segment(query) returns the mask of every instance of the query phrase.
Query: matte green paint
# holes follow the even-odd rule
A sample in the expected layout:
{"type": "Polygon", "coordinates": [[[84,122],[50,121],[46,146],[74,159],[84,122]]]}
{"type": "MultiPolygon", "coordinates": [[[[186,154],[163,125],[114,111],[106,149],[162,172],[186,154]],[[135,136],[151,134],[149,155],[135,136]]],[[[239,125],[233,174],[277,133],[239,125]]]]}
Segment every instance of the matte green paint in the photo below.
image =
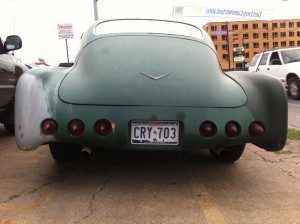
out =
{"type": "Polygon", "coordinates": [[[244,105],[247,99],[243,90],[236,82],[224,75],[220,69],[215,53],[212,49],[205,44],[198,41],[159,35],[116,35],[111,37],[104,37],[96,40],[86,46],[82,52],[74,69],[67,75],[62,83],[59,91],[59,95],[62,100],[69,103],[78,104],[101,105],[139,105],[166,106],[201,107],[236,107],[244,105]],[[141,74],[141,72],[157,77],[162,75],[171,74],[158,80],[153,79],[141,74]]]}
{"type": "Polygon", "coordinates": [[[247,94],[247,98],[248,98],[246,106],[248,110],[252,113],[256,121],[257,120],[263,122],[267,131],[265,134],[264,138],[258,139],[251,139],[251,142],[262,148],[265,148],[271,150],[275,150],[282,149],[286,142],[287,134],[288,114],[287,97],[286,90],[281,81],[273,77],[261,74],[255,74],[247,72],[233,72],[229,73],[243,88],[247,94]]]}
{"type": "MultiPolygon", "coordinates": [[[[282,84],[277,80],[267,76],[236,72],[230,74],[231,77],[221,73],[217,64],[217,60],[211,49],[203,44],[198,42],[170,37],[169,41],[182,47],[192,45],[197,49],[201,46],[205,55],[209,60],[205,59],[205,63],[199,72],[209,76],[197,76],[194,69],[188,69],[188,76],[194,81],[199,82],[199,90],[190,89],[186,87],[194,88],[198,87],[195,83],[189,83],[183,79],[180,73],[184,70],[178,65],[161,66],[152,68],[147,61],[145,68],[150,72],[167,72],[158,69],[170,67],[170,73],[174,74],[173,78],[166,77],[161,80],[155,81],[141,75],[135,74],[129,75],[134,63],[128,60],[129,68],[124,64],[116,66],[113,60],[110,64],[106,54],[105,59],[111,66],[126,70],[124,74],[133,81],[128,83],[124,78],[118,83],[112,83],[117,80],[112,74],[104,79],[105,86],[100,81],[98,74],[102,68],[105,72],[109,72],[109,66],[102,67],[94,64],[96,59],[101,63],[100,58],[90,46],[99,47],[95,44],[104,40],[96,41],[81,52],[79,59],[73,69],[39,69],[31,71],[40,82],[47,96],[46,100],[50,114],[58,123],[59,127],[55,138],[57,142],[65,142],[82,144],[94,147],[129,149],[178,149],[182,150],[193,149],[215,148],[252,142],[262,148],[272,151],[281,150],[285,144],[287,132],[287,102],[286,93],[282,84]],[[136,145],[130,144],[130,120],[169,120],[180,121],[181,125],[180,145],[176,146],[136,145]],[[131,102],[128,98],[132,93],[125,88],[134,88],[130,83],[138,84],[142,82],[142,78],[148,86],[143,88],[150,94],[150,87],[157,91],[161,91],[162,97],[155,100],[145,96],[136,94],[144,100],[131,102]],[[95,122],[99,119],[107,119],[114,123],[116,127],[113,133],[106,137],[100,137],[95,133],[94,128],[95,122]],[[85,125],[84,135],[77,137],[70,136],[67,129],[69,121],[76,118],[82,120],[85,125]],[[208,139],[200,136],[199,131],[200,124],[207,120],[215,122],[218,130],[214,136],[208,139]],[[255,119],[265,124],[266,132],[262,138],[251,138],[248,133],[248,127],[255,119]],[[231,120],[237,121],[241,126],[242,130],[239,136],[235,138],[228,138],[225,134],[225,124],[231,120]],[[155,85],[166,88],[168,82],[176,85],[178,93],[174,92],[176,88],[166,89],[167,93],[173,93],[178,97],[177,101],[160,90],[155,85]],[[110,94],[112,94],[113,104],[120,104],[124,106],[104,105],[79,105],[63,102],[68,100],[74,103],[86,103],[84,99],[92,104],[109,104],[110,94]],[[124,90],[126,98],[115,86],[126,83],[124,90]],[[201,87],[213,93],[203,93],[196,97],[191,93],[201,93],[201,87]],[[184,90],[179,88],[178,78],[184,84],[184,90]],[[109,94],[104,95],[100,87],[108,90],[109,94]],[[149,106],[142,106],[143,102],[155,105],[149,106]],[[59,98],[58,93],[59,85],[62,99],[59,98]],[[108,87],[112,85],[114,90],[110,92],[108,87]],[[196,77],[202,77],[205,85],[201,84],[201,79],[196,77]],[[99,90],[103,98],[96,94],[99,90]],[[93,76],[95,80],[88,78],[89,75],[93,76]],[[223,107],[214,108],[214,104],[223,107]],[[232,80],[233,79],[239,83],[240,87],[232,80]],[[138,106],[125,104],[140,104],[138,106]],[[206,68],[206,65],[215,67],[206,68]],[[60,85],[65,76],[65,81],[60,85]],[[215,83],[209,83],[211,79],[215,83]],[[234,93],[240,95],[234,97],[234,93]],[[219,93],[215,97],[214,93],[219,93]],[[245,92],[247,97],[245,101],[245,92]]],[[[134,40],[131,44],[142,41],[137,45],[149,38],[160,38],[160,41],[164,41],[166,37],[143,36],[138,38],[120,37],[110,37],[118,46],[124,39],[130,46],[130,40],[134,40]]],[[[187,61],[188,67],[199,66],[187,61]]],[[[158,58],[157,61],[166,60],[166,58],[158,58]]],[[[112,44],[107,37],[105,42],[112,44]]],[[[139,58],[132,58],[132,60],[142,60],[139,58]]],[[[87,32],[86,38],[92,34],[87,32]]],[[[98,49],[104,51],[103,46],[98,49]]],[[[165,51],[160,55],[167,55],[165,51]]],[[[135,55],[139,51],[133,51],[135,55]]],[[[196,55],[195,51],[190,53],[196,55]]],[[[111,60],[115,59],[110,55],[111,60]]],[[[198,57],[203,59],[203,55],[198,57]]]]}

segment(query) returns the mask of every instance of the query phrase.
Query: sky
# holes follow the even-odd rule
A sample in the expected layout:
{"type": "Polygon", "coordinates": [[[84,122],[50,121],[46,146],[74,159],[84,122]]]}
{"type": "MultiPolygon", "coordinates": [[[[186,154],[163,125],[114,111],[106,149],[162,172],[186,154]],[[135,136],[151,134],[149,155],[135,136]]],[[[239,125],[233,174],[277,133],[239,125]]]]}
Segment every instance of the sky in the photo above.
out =
{"type": "MultiPolygon", "coordinates": [[[[73,23],[74,38],[68,40],[70,61],[74,61],[80,45],[80,37],[94,21],[93,0],[53,0],[49,1],[41,0],[0,0],[0,35],[3,40],[8,35],[17,34],[23,39],[23,47],[14,54],[23,61],[29,63],[35,61],[39,58],[44,58],[46,62],[52,65],[56,65],[60,62],[67,62],[66,52],[65,41],[58,39],[57,30],[57,24],[68,23],[73,23]]],[[[169,19],[174,20],[172,13],[174,5],[178,6],[221,7],[240,9],[273,9],[271,19],[300,19],[299,11],[300,5],[300,0],[231,0],[182,0],[98,0],[98,11],[100,20],[122,18],[146,18],[169,19]]],[[[174,18],[177,20],[191,23],[200,27],[211,21],[224,21],[224,18],[206,17],[189,17],[187,18],[174,18]]],[[[232,20],[227,18],[226,20],[232,20]]]]}

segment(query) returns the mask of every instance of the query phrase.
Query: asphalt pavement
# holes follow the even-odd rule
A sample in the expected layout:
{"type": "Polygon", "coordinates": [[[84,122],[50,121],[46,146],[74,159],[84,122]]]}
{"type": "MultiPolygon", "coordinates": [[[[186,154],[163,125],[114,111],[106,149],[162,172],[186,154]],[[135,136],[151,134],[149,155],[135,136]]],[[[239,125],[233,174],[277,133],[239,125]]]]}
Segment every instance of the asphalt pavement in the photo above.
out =
{"type": "Polygon", "coordinates": [[[124,223],[152,224],[157,223],[176,223],[180,224],[205,223],[273,223],[300,223],[300,151],[300,141],[289,141],[285,149],[279,153],[267,152],[249,144],[240,160],[233,164],[220,164],[212,161],[207,151],[185,153],[181,152],[136,152],[113,150],[104,150],[94,151],[91,157],[72,164],[57,165],[51,157],[47,146],[41,146],[36,150],[27,152],[18,150],[13,136],[8,136],[0,124],[0,224],[34,223],[103,223],[107,224],[124,223]]]}
{"type": "Polygon", "coordinates": [[[296,127],[294,128],[300,129],[300,100],[295,100],[289,99],[288,102],[288,122],[291,127],[296,127]]]}

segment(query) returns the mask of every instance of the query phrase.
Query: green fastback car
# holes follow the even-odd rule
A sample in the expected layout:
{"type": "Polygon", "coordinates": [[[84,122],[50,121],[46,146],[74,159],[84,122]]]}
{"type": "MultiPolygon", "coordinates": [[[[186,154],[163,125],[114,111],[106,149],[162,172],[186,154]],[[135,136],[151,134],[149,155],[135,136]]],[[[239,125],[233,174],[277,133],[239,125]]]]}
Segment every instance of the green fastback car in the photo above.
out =
{"type": "Polygon", "coordinates": [[[126,19],[98,22],[90,27],[83,37],[81,49],[72,68],[42,68],[28,71],[20,79],[17,86],[15,109],[15,127],[18,146],[25,150],[32,150],[43,144],[49,144],[51,153],[57,162],[65,162],[78,158],[81,152],[87,154],[94,148],[128,149],[141,150],[171,150],[210,149],[213,158],[219,161],[232,162],[238,159],[242,154],[246,143],[252,143],[268,151],[281,150],[285,145],[287,133],[287,104],[286,91],[280,81],[272,77],[249,74],[245,72],[234,72],[228,75],[222,72],[213,44],[204,30],[185,23],[157,20],[126,19]]]}

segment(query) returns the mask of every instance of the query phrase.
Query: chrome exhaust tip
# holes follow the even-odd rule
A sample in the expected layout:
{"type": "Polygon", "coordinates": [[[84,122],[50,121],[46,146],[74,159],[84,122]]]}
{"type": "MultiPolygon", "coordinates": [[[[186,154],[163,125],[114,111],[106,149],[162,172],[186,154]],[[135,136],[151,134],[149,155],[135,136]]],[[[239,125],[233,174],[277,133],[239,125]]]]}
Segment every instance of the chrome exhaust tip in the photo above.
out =
{"type": "Polygon", "coordinates": [[[81,156],[86,158],[90,157],[92,150],[91,148],[85,146],[82,150],[81,152],[81,156]]]}

